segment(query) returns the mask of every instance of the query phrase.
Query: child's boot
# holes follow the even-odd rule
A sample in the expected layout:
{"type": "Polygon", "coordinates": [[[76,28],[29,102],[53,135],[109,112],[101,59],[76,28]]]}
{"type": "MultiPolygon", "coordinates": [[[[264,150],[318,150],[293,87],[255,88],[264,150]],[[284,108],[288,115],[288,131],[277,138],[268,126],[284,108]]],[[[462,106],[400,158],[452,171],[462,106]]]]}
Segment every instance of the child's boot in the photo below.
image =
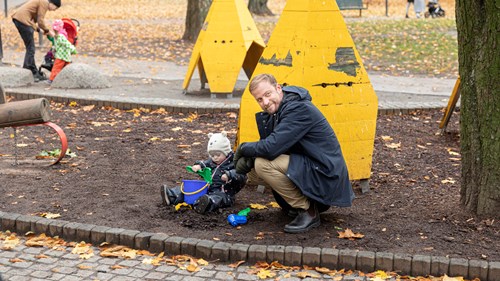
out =
{"type": "Polygon", "coordinates": [[[160,191],[162,199],[162,203],[165,205],[176,205],[184,201],[184,194],[180,191],[180,187],[168,188],[167,185],[163,185],[160,187],[160,191]]]}
{"type": "Polygon", "coordinates": [[[212,192],[214,193],[202,195],[193,203],[193,207],[196,212],[202,214],[215,211],[220,208],[229,207],[233,205],[233,201],[232,197],[227,194],[223,192],[212,192]]]}

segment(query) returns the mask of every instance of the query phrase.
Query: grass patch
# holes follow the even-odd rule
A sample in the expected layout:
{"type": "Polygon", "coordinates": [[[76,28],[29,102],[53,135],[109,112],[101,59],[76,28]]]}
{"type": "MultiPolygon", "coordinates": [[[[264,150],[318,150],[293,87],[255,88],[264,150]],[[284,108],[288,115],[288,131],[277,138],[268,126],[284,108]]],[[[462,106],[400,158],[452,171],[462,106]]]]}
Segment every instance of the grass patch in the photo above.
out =
{"type": "Polygon", "coordinates": [[[455,19],[429,19],[427,20],[374,20],[349,22],[348,28],[365,65],[368,70],[386,72],[396,75],[407,74],[420,75],[434,75],[452,78],[458,77],[458,49],[455,19]]]}

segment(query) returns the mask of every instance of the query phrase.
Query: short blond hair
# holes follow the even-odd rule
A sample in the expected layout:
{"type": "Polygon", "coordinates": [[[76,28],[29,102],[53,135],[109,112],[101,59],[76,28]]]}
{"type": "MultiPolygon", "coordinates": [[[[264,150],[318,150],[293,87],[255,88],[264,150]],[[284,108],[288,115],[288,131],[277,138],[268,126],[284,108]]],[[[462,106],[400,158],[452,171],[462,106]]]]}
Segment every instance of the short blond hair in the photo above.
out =
{"type": "Polygon", "coordinates": [[[250,81],[249,90],[251,92],[256,89],[259,84],[263,82],[267,82],[273,86],[276,87],[277,85],[277,81],[275,77],[273,75],[269,74],[260,74],[256,76],[250,81]]]}

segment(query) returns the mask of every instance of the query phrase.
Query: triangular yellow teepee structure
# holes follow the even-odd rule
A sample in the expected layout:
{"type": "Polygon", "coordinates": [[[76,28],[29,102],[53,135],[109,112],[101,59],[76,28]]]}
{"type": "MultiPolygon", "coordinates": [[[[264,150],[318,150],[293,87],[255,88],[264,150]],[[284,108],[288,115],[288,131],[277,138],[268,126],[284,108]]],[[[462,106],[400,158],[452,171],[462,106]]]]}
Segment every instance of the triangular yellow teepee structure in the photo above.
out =
{"type": "Polygon", "coordinates": [[[210,8],[193,50],[188,69],[184,80],[183,88],[186,92],[196,66],[198,68],[203,89],[204,84],[208,82],[212,94],[219,93],[232,94],[239,73],[242,67],[249,78],[250,78],[265,47],[265,44],[245,4],[244,0],[214,0],[210,8]]]}
{"type": "MultiPolygon", "coordinates": [[[[377,98],[364,67],[335,0],[288,0],[283,12],[270,38],[267,46],[253,74],[269,73],[274,75],[279,83],[304,87],[311,93],[313,103],[320,109],[334,129],[339,140],[347,163],[351,180],[370,178],[378,105],[377,98]]],[[[255,122],[255,113],[262,111],[249,92],[247,87],[241,101],[239,120],[238,142],[256,141],[259,137],[255,122]]]]}

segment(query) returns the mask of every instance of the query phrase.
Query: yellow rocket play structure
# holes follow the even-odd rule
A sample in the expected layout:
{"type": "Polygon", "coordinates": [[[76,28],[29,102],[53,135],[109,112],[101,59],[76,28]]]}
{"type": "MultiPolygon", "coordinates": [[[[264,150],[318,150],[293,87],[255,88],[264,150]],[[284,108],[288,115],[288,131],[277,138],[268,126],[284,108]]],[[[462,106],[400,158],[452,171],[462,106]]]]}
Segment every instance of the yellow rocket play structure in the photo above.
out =
{"type": "Polygon", "coordinates": [[[242,67],[247,77],[251,77],[257,63],[265,47],[265,44],[245,3],[244,0],[214,0],[210,8],[193,50],[188,69],[183,85],[183,91],[186,93],[195,68],[198,67],[201,84],[201,89],[205,88],[205,83],[208,83],[212,98],[217,94],[225,94],[230,98],[242,67]]]}
{"type": "MultiPolygon", "coordinates": [[[[371,171],[378,107],[378,100],[359,55],[335,0],[288,0],[282,14],[256,67],[253,76],[263,73],[272,73],[280,84],[299,86],[308,89],[312,97],[312,101],[326,117],[336,133],[346,160],[351,180],[360,180],[363,191],[369,190],[368,183],[371,171]]],[[[262,111],[246,87],[241,100],[237,143],[259,140],[259,137],[255,122],[255,113],[262,111]]]]}

